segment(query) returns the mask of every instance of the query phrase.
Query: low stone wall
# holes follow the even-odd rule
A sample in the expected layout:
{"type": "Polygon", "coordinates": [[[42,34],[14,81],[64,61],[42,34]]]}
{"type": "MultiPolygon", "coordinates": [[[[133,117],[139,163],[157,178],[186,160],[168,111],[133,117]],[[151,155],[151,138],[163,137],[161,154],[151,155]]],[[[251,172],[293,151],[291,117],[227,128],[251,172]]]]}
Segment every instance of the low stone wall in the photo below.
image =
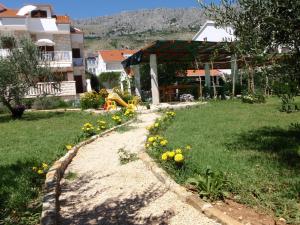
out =
{"type": "Polygon", "coordinates": [[[100,137],[112,132],[120,127],[125,126],[133,122],[135,120],[133,119],[125,123],[114,127],[98,135],[93,136],[89,139],[80,143],[75,146],[64,156],[54,163],[52,167],[51,167],[46,175],[46,176],[43,201],[42,206],[41,225],[58,225],[59,205],[60,185],[60,181],[63,176],[66,169],[72,160],[76,155],[80,148],[94,141],[100,137]]]}

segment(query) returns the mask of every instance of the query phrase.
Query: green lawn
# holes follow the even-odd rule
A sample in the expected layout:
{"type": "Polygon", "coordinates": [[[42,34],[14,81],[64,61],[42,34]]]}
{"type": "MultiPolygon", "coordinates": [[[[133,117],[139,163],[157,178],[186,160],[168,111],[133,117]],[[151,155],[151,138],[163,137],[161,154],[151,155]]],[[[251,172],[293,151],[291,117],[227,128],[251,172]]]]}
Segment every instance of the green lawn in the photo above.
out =
{"type": "Polygon", "coordinates": [[[46,161],[49,165],[67,152],[64,148],[66,144],[72,144],[79,141],[78,137],[81,135],[81,128],[84,123],[89,122],[96,124],[96,121],[101,118],[109,121],[109,126],[113,125],[110,116],[95,116],[82,112],[67,112],[55,113],[50,112],[48,113],[25,113],[23,119],[19,120],[11,120],[9,115],[0,115],[0,152],[1,156],[0,161],[0,184],[0,224],[36,224],[40,216],[41,210],[41,203],[40,199],[41,188],[44,181],[44,176],[38,175],[32,171],[32,167],[39,165],[46,161]]]}
{"type": "Polygon", "coordinates": [[[172,147],[192,145],[193,149],[186,162],[186,168],[180,172],[169,171],[178,182],[184,183],[187,179],[197,173],[202,173],[209,165],[213,170],[226,172],[232,182],[231,191],[237,200],[269,213],[274,212],[275,216],[283,217],[294,224],[300,224],[300,129],[291,128],[291,123],[300,122],[300,113],[294,113],[290,114],[279,112],[280,102],[277,98],[272,98],[265,104],[244,104],[239,101],[228,101],[210,102],[206,105],[196,108],[178,111],[175,119],[164,133],[172,147]]]}

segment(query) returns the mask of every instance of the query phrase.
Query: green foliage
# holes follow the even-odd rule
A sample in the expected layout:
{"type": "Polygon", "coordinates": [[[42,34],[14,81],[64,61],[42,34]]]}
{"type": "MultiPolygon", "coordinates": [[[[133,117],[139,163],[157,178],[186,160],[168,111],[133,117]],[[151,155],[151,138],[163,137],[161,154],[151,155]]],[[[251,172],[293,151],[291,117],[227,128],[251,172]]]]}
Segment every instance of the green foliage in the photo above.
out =
{"type": "MultiPolygon", "coordinates": [[[[166,170],[180,183],[186,183],[187,179],[203,173],[209,165],[213,170],[225,173],[231,185],[223,191],[229,191],[236,201],[256,208],[261,211],[284,218],[292,224],[300,223],[299,196],[299,191],[300,178],[299,174],[300,162],[300,135],[299,130],[289,126],[293,123],[299,122],[299,115],[295,113],[287,114],[280,113],[275,109],[281,105],[277,98],[268,98],[266,104],[243,104],[240,100],[214,101],[200,107],[177,111],[176,119],[167,128],[162,134],[168,141],[176,146],[183,146],[189,144],[194,147],[186,161],[184,169],[176,172],[171,168],[166,170]]],[[[296,103],[300,104],[300,97],[295,97],[296,103]]]]}
{"type": "Polygon", "coordinates": [[[201,2],[201,4],[206,10],[206,14],[217,23],[217,26],[232,26],[234,30],[234,34],[237,38],[233,45],[229,45],[244,65],[242,69],[246,72],[248,83],[248,92],[253,94],[256,90],[254,83],[258,83],[257,87],[268,89],[268,83],[279,82],[283,83],[288,82],[292,82],[299,86],[300,82],[300,64],[299,60],[300,52],[300,35],[296,32],[299,22],[300,6],[300,2],[297,0],[284,1],[280,0],[225,0],[218,4],[207,5],[201,2]],[[288,53],[279,55],[277,50],[280,46],[288,50],[288,53]]]}
{"type": "Polygon", "coordinates": [[[72,181],[76,180],[78,178],[78,174],[74,172],[69,171],[65,176],[65,179],[72,181]]]}
{"type": "Polygon", "coordinates": [[[136,153],[131,153],[125,150],[124,148],[120,148],[118,151],[119,158],[121,165],[124,165],[130,163],[130,162],[138,160],[138,157],[136,153]]]}
{"type": "Polygon", "coordinates": [[[228,190],[228,185],[229,187],[230,183],[227,179],[224,173],[212,171],[210,168],[207,168],[204,173],[204,174],[201,175],[199,174],[196,176],[187,180],[187,183],[195,186],[198,190],[199,196],[204,199],[208,199],[213,201],[226,198],[227,197],[229,197],[229,193],[224,190],[228,190]]]}
{"type": "Polygon", "coordinates": [[[242,102],[245,103],[253,104],[256,103],[266,103],[266,99],[264,95],[260,93],[256,93],[254,94],[247,94],[242,96],[242,102]]]}
{"type": "MultiPolygon", "coordinates": [[[[47,81],[57,81],[50,70],[50,68],[46,62],[42,62],[39,58],[39,50],[31,40],[23,39],[19,42],[14,38],[10,38],[10,47],[12,47],[9,51],[8,57],[0,58],[0,100],[11,112],[13,117],[17,118],[21,117],[25,109],[22,105],[22,100],[28,91],[30,87],[34,87],[40,80],[47,81]]],[[[8,47],[7,37],[1,37],[3,47],[8,47]]]]}
{"type": "Polygon", "coordinates": [[[105,100],[99,93],[95,92],[87,92],[81,97],[80,101],[82,110],[83,109],[98,109],[104,104],[105,100]]]}
{"type": "Polygon", "coordinates": [[[76,112],[56,113],[52,112],[46,113],[25,113],[21,120],[12,120],[8,114],[4,115],[0,115],[0,122],[1,126],[0,135],[0,169],[1,173],[0,180],[0,223],[7,225],[13,224],[24,225],[35,225],[39,223],[41,211],[41,195],[45,177],[33,172],[32,167],[40,165],[44,162],[50,164],[66,153],[65,145],[70,143],[75,144],[81,141],[81,125],[87,121],[95,123],[100,119],[109,121],[110,117],[106,115],[96,116],[81,112],[76,112]]]}
{"type": "Polygon", "coordinates": [[[0,40],[0,44],[1,48],[5,49],[9,49],[11,50],[16,47],[17,43],[16,39],[12,36],[2,36],[0,40]]]}
{"type": "Polygon", "coordinates": [[[299,88],[295,82],[288,82],[284,83],[280,82],[275,82],[274,85],[274,91],[281,99],[282,103],[281,107],[281,111],[289,113],[296,111],[300,110],[295,102],[295,98],[299,92],[299,88]]]}
{"type": "Polygon", "coordinates": [[[104,72],[106,73],[101,73],[99,76],[99,78],[100,82],[103,86],[105,83],[109,85],[110,88],[114,87],[119,85],[121,73],[119,72],[104,72]]]}
{"type": "Polygon", "coordinates": [[[39,97],[35,99],[30,99],[34,101],[32,103],[30,100],[26,100],[26,104],[29,106],[31,103],[31,108],[38,110],[59,109],[57,108],[69,108],[70,106],[70,104],[66,102],[59,97],[49,97],[45,96],[43,97],[39,97]]]}

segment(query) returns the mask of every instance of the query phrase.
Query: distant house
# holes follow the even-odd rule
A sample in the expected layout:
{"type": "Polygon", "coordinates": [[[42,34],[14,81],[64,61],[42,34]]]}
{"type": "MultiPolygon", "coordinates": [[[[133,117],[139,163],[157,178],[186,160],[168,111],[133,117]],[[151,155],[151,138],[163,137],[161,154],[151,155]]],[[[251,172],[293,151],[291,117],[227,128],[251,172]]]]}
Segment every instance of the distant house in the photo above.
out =
{"type": "Polygon", "coordinates": [[[193,38],[194,41],[199,41],[218,42],[231,42],[235,40],[234,30],[231,26],[221,27],[217,27],[214,21],[207,21],[200,29],[199,31],[193,38]]]}
{"type": "Polygon", "coordinates": [[[96,75],[101,76],[101,73],[108,72],[120,72],[121,74],[121,82],[120,84],[122,90],[124,86],[125,85],[129,85],[127,81],[128,81],[126,72],[125,72],[123,67],[121,63],[123,61],[134,54],[137,50],[100,50],[102,51],[98,51],[97,62],[96,75]]]}
{"type": "Polygon", "coordinates": [[[86,71],[90,73],[91,74],[95,75],[97,74],[98,62],[98,56],[95,54],[88,54],[86,57],[86,71]]]}
{"type": "MultiPolygon", "coordinates": [[[[19,39],[23,37],[30,38],[37,45],[40,50],[40,59],[49,62],[50,67],[56,75],[62,77],[63,82],[60,82],[60,89],[54,88],[49,82],[39,82],[36,88],[32,87],[26,97],[30,98],[45,94],[46,89],[46,94],[60,96],[66,98],[72,98],[78,94],[84,92],[86,89],[86,84],[84,64],[84,34],[79,29],[75,28],[71,25],[71,20],[68,16],[55,14],[51,5],[28,5],[18,9],[11,9],[0,4],[0,31],[1,35],[12,35],[19,39]]],[[[0,57],[6,57],[8,50],[6,49],[0,49],[0,57]]]]}

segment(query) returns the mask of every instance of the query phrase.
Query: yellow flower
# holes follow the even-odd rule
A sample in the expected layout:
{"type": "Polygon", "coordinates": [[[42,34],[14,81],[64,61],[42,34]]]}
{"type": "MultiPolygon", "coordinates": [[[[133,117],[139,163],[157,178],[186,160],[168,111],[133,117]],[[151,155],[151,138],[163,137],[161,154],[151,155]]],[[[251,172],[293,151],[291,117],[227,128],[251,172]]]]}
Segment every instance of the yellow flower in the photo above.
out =
{"type": "Polygon", "coordinates": [[[168,157],[173,158],[175,156],[175,152],[173,151],[169,151],[168,153],[168,157]]]}
{"type": "Polygon", "coordinates": [[[36,172],[41,175],[42,173],[43,175],[44,171],[40,169],[36,172]]]}
{"type": "Polygon", "coordinates": [[[180,149],[176,149],[175,152],[177,154],[182,154],[182,150],[180,149]]]}
{"type": "Polygon", "coordinates": [[[68,150],[70,150],[74,147],[71,145],[67,145],[64,147],[68,150]]]}
{"type": "Polygon", "coordinates": [[[160,124],[159,123],[155,123],[154,126],[156,128],[158,128],[160,124]]]}
{"type": "Polygon", "coordinates": [[[164,161],[168,160],[168,155],[169,154],[165,153],[163,155],[162,153],[161,159],[164,161]]]}
{"type": "Polygon", "coordinates": [[[37,167],[32,167],[33,172],[34,171],[37,171],[37,167]]]}
{"type": "Polygon", "coordinates": [[[181,154],[176,154],[174,158],[175,162],[180,163],[184,161],[184,156],[181,154]]]}
{"type": "Polygon", "coordinates": [[[191,150],[191,146],[189,145],[187,145],[186,148],[187,150],[191,150]]]}
{"type": "Polygon", "coordinates": [[[169,143],[168,142],[167,140],[163,140],[160,142],[161,146],[165,146],[169,143]]]}
{"type": "Polygon", "coordinates": [[[148,140],[148,142],[154,142],[155,141],[155,137],[149,137],[148,140]]]}
{"type": "Polygon", "coordinates": [[[42,167],[44,170],[48,169],[48,165],[46,163],[42,163],[42,167]]]}
{"type": "Polygon", "coordinates": [[[149,142],[147,145],[146,143],[146,148],[149,148],[150,146],[149,142]]]}

